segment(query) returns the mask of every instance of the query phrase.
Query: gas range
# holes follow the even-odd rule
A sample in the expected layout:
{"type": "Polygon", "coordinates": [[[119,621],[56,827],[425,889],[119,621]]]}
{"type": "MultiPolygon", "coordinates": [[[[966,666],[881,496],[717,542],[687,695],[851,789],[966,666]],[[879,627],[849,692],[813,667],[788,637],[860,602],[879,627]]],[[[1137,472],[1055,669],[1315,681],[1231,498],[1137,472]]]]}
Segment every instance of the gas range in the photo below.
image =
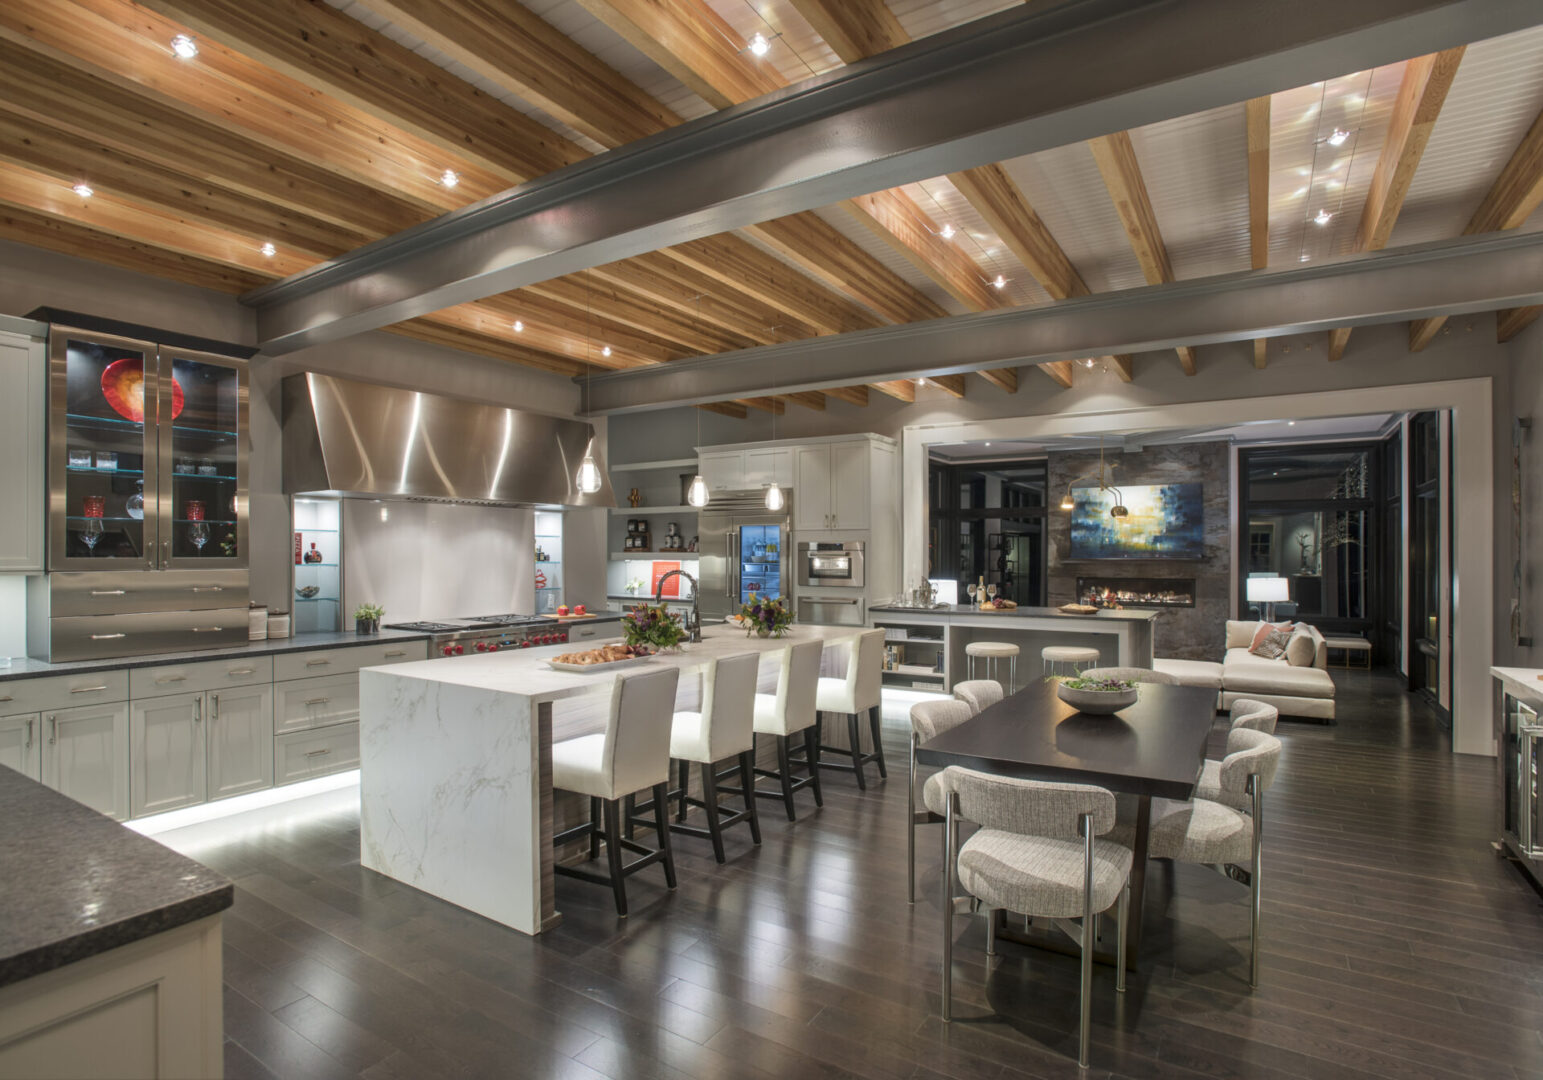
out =
{"type": "Polygon", "coordinates": [[[430,650],[446,657],[501,651],[507,649],[535,647],[568,642],[567,630],[554,618],[534,615],[503,614],[471,617],[460,617],[445,621],[427,621],[387,624],[386,628],[431,634],[430,650]]]}

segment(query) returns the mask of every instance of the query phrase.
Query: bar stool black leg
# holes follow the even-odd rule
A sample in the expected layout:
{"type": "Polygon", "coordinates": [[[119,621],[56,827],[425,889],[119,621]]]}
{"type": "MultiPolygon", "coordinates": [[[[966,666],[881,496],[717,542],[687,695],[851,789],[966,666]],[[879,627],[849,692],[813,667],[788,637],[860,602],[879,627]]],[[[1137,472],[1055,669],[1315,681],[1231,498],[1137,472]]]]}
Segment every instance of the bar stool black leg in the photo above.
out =
{"type": "Polygon", "coordinates": [[[716,861],[721,864],[726,861],[723,843],[716,789],[716,781],[712,765],[708,763],[700,763],[700,771],[704,792],[703,804],[716,861]]]}
{"type": "Polygon", "coordinates": [[[668,889],[675,889],[677,884],[672,847],[668,825],[665,819],[668,805],[668,782],[656,785],[653,789],[655,812],[656,834],[660,849],[663,853],[663,861],[668,889]]]}
{"type": "Polygon", "coordinates": [[[874,752],[880,778],[887,778],[887,772],[882,741],[881,726],[881,706],[875,705],[869,710],[870,718],[870,723],[874,752]]]}
{"type": "Polygon", "coordinates": [[[594,859],[598,857],[601,837],[600,832],[602,825],[602,811],[601,806],[602,800],[597,797],[590,797],[590,818],[591,830],[589,834],[589,858],[594,859]]]}
{"type": "Polygon", "coordinates": [[[620,806],[619,800],[603,800],[603,806],[609,874],[618,916],[626,917],[628,910],[625,889],[625,876],[623,866],[623,851],[621,843],[620,806]]]}
{"type": "Polygon", "coordinates": [[[804,734],[806,753],[809,765],[809,774],[815,802],[817,807],[823,807],[823,798],[820,775],[819,762],[819,737],[820,731],[818,725],[812,725],[804,730],[804,734]]]}
{"type": "Polygon", "coordinates": [[[779,776],[787,817],[790,822],[796,821],[796,814],[793,799],[793,792],[791,780],[791,762],[789,753],[787,736],[776,735],[779,776]]]}
{"type": "Polygon", "coordinates": [[[864,773],[863,756],[859,731],[858,715],[853,713],[848,715],[849,736],[851,749],[852,765],[860,791],[866,791],[866,782],[864,773]]]}
{"type": "MultiPolygon", "coordinates": [[[[679,801],[676,822],[685,822],[688,812],[687,796],[689,784],[689,762],[682,760],[679,764],[679,801]]],[[[666,803],[661,805],[667,805],[668,797],[666,803]]]]}
{"type": "Polygon", "coordinates": [[[749,816],[749,822],[753,843],[758,846],[762,843],[754,786],[755,786],[753,750],[739,754],[739,768],[744,799],[749,816]]]}

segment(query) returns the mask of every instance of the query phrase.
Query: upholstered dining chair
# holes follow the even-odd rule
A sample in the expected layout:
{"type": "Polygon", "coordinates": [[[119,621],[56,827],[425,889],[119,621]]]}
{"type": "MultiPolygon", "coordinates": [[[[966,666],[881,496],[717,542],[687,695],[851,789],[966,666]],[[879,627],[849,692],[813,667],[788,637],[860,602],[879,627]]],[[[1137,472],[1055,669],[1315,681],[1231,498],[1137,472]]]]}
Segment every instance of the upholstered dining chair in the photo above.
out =
{"type": "Polygon", "coordinates": [[[1165,685],[1179,685],[1179,679],[1172,674],[1147,668],[1127,667],[1096,667],[1083,670],[1078,676],[1083,679],[1115,679],[1141,683],[1165,685]]]}
{"type": "MultiPolygon", "coordinates": [[[[1229,732],[1241,729],[1256,730],[1274,736],[1279,714],[1275,706],[1251,699],[1238,699],[1231,705],[1229,732]]],[[[1221,761],[1209,759],[1204,762],[1194,797],[1232,805],[1237,809],[1248,811],[1250,803],[1247,798],[1235,798],[1222,789],[1220,779],[1221,761]]]]}
{"type": "MultiPolygon", "coordinates": [[[[915,873],[916,827],[921,824],[940,824],[945,820],[946,802],[941,771],[929,776],[922,789],[923,810],[916,808],[917,785],[916,749],[919,745],[969,720],[978,711],[962,700],[932,699],[913,704],[910,714],[911,725],[908,804],[908,903],[915,904],[915,873]]],[[[990,686],[1000,692],[999,683],[984,680],[981,685],[990,686]]],[[[972,684],[962,683],[955,687],[957,693],[961,688],[972,684]]]]}
{"type": "Polygon", "coordinates": [[[961,681],[955,684],[953,691],[954,698],[968,705],[972,716],[977,715],[986,708],[1003,700],[1004,692],[1002,685],[995,679],[961,681]]]}
{"type": "Polygon", "coordinates": [[[1091,1030],[1091,988],[1096,916],[1118,905],[1116,990],[1125,991],[1126,943],[1132,849],[1124,844],[1096,840],[1115,826],[1116,808],[1113,792],[1096,786],[1045,782],[992,775],[954,766],[945,770],[942,780],[946,801],[944,837],[945,881],[942,895],[945,927],[941,1019],[951,1022],[954,870],[958,828],[961,818],[982,826],[957,853],[958,883],[987,910],[987,955],[994,955],[997,911],[1049,918],[1081,946],[1079,1066],[1088,1067],[1091,1030]]]}
{"type": "Polygon", "coordinates": [[[1247,881],[1251,897],[1250,940],[1250,985],[1258,986],[1263,820],[1263,794],[1272,784],[1278,765],[1282,743],[1275,737],[1250,728],[1234,728],[1228,735],[1228,751],[1218,770],[1221,800],[1197,798],[1187,803],[1163,804],[1172,809],[1153,820],[1149,837],[1149,856],[1205,865],[1234,880],[1247,881]]]}

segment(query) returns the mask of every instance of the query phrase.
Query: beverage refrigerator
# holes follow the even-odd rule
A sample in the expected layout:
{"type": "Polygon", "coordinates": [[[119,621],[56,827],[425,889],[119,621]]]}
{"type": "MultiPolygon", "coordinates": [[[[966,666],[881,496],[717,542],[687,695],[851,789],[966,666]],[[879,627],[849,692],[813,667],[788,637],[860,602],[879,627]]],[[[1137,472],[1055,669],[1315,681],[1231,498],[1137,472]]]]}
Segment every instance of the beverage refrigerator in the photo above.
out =
{"type": "Polygon", "coordinates": [[[766,599],[780,598],[790,602],[790,556],[791,495],[781,511],[766,511],[763,491],[716,493],[698,516],[700,583],[699,607],[704,620],[721,619],[738,611],[752,593],[766,599]]]}

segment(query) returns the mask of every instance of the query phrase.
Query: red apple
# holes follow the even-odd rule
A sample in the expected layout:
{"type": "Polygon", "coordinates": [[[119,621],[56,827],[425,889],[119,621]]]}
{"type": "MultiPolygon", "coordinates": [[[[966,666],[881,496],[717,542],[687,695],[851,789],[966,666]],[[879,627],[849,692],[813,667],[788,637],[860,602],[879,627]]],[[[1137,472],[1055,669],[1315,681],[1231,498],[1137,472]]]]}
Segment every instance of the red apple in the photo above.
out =
{"type": "Polygon", "coordinates": [[[581,603],[574,606],[571,612],[575,615],[582,616],[586,614],[586,605],[581,603]]]}
{"type": "Polygon", "coordinates": [[[557,616],[566,616],[569,614],[569,610],[568,606],[564,604],[559,606],[557,609],[557,616]]]}

